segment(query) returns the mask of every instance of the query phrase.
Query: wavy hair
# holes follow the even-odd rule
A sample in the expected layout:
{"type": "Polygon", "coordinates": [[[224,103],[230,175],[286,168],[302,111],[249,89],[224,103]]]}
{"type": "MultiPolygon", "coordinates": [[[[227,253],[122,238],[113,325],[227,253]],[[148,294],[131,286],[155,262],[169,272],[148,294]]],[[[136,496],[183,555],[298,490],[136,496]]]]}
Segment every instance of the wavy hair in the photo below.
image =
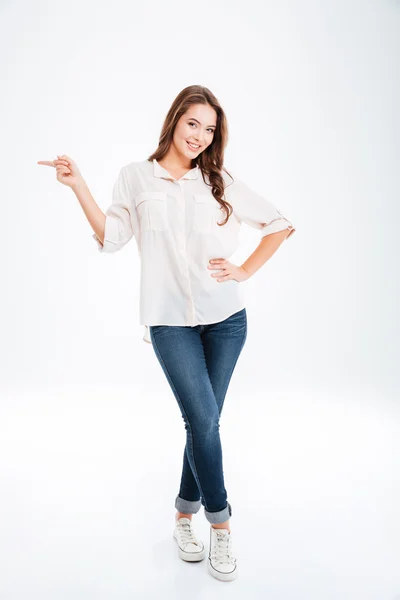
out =
{"type": "Polygon", "coordinates": [[[172,142],[175,128],[179,119],[185,114],[191,105],[198,104],[208,105],[216,111],[217,117],[216,129],[211,143],[196,159],[192,159],[192,168],[198,165],[202,173],[203,179],[206,185],[210,185],[212,194],[226,212],[226,219],[217,225],[225,225],[232,213],[232,207],[224,198],[224,180],[222,170],[233,180],[233,178],[223,166],[225,148],[228,140],[228,128],[226,116],[221,106],[215,96],[208,88],[198,85],[192,85],[183,89],[175,98],[165,118],[160,135],[158,148],[146,159],[151,161],[155,158],[158,162],[166,155],[172,142]],[[205,175],[207,175],[210,183],[206,182],[205,175]]]}

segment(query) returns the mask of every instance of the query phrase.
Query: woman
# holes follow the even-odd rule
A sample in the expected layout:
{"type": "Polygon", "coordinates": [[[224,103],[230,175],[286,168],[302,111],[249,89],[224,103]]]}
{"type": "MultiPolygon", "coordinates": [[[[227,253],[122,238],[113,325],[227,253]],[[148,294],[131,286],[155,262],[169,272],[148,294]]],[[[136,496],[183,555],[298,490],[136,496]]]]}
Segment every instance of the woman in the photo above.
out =
{"type": "Polygon", "coordinates": [[[114,252],[119,250],[134,236],[141,261],[140,300],[140,322],[146,329],[143,340],[151,344],[179,406],[185,425],[186,435],[181,482],[175,502],[176,513],[173,537],[177,541],[179,556],[185,561],[198,561],[205,557],[204,545],[195,534],[191,518],[203,505],[205,515],[210,524],[210,544],[207,564],[209,572],[219,580],[230,581],[237,576],[237,562],[233,553],[229,517],[233,514],[224,484],[219,421],[229,382],[247,336],[247,319],[241,283],[254,274],[296,230],[271,202],[228,173],[223,164],[228,135],[226,116],[215,96],[206,87],[194,85],[182,90],[171,105],[164,122],[157,150],[144,161],[132,162],[122,167],[114,186],[112,204],[105,213],[97,205],[74,161],[64,154],[55,160],[38,162],[56,168],[57,179],[74,191],[94,232],[93,236],[100,252],[114,252]],[[262,231],[258,247],[242,265],[234,265],[227,259],[238,248],[238,234],[242,222],[262,231]]]}

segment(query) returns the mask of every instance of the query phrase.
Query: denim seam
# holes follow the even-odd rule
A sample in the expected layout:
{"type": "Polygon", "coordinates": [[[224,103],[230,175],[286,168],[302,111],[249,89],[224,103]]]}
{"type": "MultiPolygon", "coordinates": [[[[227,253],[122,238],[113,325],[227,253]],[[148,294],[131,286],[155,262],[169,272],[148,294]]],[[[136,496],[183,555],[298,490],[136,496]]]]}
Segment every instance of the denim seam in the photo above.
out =
{"type": "MultiPolygon", "coordinates": [[[[233,365],[228,382],[227,388],[225,390],[225,395],[229,387],[231,377],[236,366],[237,362],[239,358],[245,342],[247,338],[247,324],[245,324],[245,329],[243,337],[241,346],[239,351],[235,362],[233,365]]],[[[221,406],[220,413],[221,414],[225,402],[225,398],[224,396],[224,401],[223,401],[221,406]]]]}
{"type": "MultiPolygon", "coordinates": [[[[171,377],[159,350],[156,343],[154,343],[154,347],[155,348],[168,376],[170,382],[178,400],[182,410],[186,418],[188,426],[190,431],[190,435],[192,446],[193,461],[195,468],[197,479],[197,484],[199,488],[202,497],[204,498],[204,494],[202,488],[200,484],[200,480],[198,475],[197,468],[195,462],[195,458],[193,450],[193,435],[191,426],[187,415],[182,403],[179,395],[175,387],[171,377]]],[[[156,342],[154,334],[153,336],[154,342],[156,342]]]]}

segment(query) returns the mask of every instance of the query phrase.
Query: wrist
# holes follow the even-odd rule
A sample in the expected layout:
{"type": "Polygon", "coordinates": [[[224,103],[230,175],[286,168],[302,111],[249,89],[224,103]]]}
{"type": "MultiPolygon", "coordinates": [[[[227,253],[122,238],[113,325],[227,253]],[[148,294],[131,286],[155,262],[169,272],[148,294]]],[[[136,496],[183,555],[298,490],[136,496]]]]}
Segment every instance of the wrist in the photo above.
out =
{"type": "Polygon", "coordinates": [[[251,277],[252,274],[247,270],[245,266],[241,265],[240,267],[241,269],[245,274],[247,278],[247,279],[251,277]]]}
{"type": "Polygon", "coordinates": [[[87,185],[84,179],[82,178],[81,178],[77,180],[77,181],[71,188],[74,192],[75,193],[87,188],[87,185]]]}

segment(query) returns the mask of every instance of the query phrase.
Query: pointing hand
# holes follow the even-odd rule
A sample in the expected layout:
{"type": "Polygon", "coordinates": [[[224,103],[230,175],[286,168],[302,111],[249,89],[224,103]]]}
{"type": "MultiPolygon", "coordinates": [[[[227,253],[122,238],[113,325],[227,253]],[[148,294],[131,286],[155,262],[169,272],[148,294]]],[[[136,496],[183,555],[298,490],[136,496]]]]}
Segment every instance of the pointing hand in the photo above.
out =
{"type": "Polygon", "coordinates": [[[75,186],[83,180],[82,176],[76,164],[72,159],[65,155],[57,155],[58,159],[51,161],[38,161],[37,165],[38,164],[52,167],[56,169],[56,177],[59,182],[71,188],[75,186]]]}

